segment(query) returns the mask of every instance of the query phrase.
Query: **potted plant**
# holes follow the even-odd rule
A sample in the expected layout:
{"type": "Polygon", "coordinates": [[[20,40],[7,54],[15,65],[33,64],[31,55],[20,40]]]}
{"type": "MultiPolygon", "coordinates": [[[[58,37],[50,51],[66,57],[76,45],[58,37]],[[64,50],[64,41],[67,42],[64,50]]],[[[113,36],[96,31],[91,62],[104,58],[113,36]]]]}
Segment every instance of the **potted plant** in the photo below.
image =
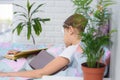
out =
{"type": "Polygon", "coordinates": [[[105,65],[105,64],[100,62],[100,60],[104,54],[104,50],[103,47],[108,45],[112,42],[110,41],[111,35],[111,33],[115,31],[116,30],[113,30],[109,31],[109,25],[108,20],[110,19],[110,15],[111,15],[107,7],[110,5],[114,4],[115,3],[109,0],[99,0],[96,7],[90,7],[90,3],[91,4],[93,0],[73,0],[73,1],[76,6],[76,11],[74,12],[82,14],[87,18],[89,22],[87,28],[86,27],[86,32],[82,33],[82,40],[83,44],[84,44],[82,48],[83,48],[83,54],[85,54],[87,58],[86,62],[82,64],[81,63],[83,72],[84,80],[102,80],[104,75],[105,65]]]}
{"type": "Polygon", "coordinates": [[[110,43],[109,40],[110,42],[110,34],[105,34],[107,35],[100,34],[100,31],[98,29],[90,28],[89,28],[87,33],[83,33],[82,36],[82,41],[84,44],[83,50],[83,54],[85,54],[87,58],[87,60],[84,64],[83,62],[82,67],[84,76],[84,80],[89,80],[87,79],[92,80],[102,80],[104,73],[105,68],[105,64],[104,63],[100,63],[100,60],[104,54],[104,49],[102,48],[110,43]]]}
{"type": "Polygon", "coordinates": [[[34,30],[35,33],[38,37],[42,31],[42,27],[41,22],[44,23],[46,23],[44,22],[51,20],[48,18],[43,18],[45,19],[38,17],[40,16],[35,17],[35,14],[41,11],[41,10],[38,9],[44,5],[45,4],[40,4],[36,6],[36,9],[35,6],[35,2],[31,3],[29,2],[31,1],[27,0],[26,7],[22,6],[18,4],[14,4],[16,7],[17,5],[17,7],[22,9],[22,11],[15,11],[14,14],[16,17],[20,17],[18,19],[19,23],[17,25],[13,30],[13,34],[15,30],[16,32],[17,30],[17,35],[20,35],[22,30],[24,29],[22,28],[27,28],[27,39],[29,40],[31,36],[34,44],[35,44],[35,40],[32,32],[34,30]]]}

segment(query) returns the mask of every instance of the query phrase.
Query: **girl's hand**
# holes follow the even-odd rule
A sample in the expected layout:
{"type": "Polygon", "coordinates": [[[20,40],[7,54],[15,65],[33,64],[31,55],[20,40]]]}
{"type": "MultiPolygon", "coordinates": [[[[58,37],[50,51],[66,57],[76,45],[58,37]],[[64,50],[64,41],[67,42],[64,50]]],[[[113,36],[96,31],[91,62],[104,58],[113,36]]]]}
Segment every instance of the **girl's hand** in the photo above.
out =
{"type": "Polygon", "coordinates": [[[10,50],[6,53],[9,54],[16,54],[20,52],[21,51],[15,50],[10,50]]]}
{"type": "Polygon", "coordinates": [[[6,77],[6,73],[2,72],[0,72],[0,77],[6,77]]]}

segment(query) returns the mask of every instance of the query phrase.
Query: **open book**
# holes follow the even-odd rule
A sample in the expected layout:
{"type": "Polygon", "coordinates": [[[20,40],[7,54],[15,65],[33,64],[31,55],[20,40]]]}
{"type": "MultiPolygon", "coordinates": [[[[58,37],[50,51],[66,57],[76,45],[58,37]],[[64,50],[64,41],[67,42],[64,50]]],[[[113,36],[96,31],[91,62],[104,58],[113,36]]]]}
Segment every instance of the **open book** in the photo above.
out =
{"type": "Polygon", "coordinates": [[[46,50],[48,48],[42,48],[40,49],[28,50],[20,51],[19,53],[15,54],[6,54],[4,57],[8,59],[15,60],[19,59],[17,58],[28,57],[30,55],[38,54],[41,50],[46,50]]]}

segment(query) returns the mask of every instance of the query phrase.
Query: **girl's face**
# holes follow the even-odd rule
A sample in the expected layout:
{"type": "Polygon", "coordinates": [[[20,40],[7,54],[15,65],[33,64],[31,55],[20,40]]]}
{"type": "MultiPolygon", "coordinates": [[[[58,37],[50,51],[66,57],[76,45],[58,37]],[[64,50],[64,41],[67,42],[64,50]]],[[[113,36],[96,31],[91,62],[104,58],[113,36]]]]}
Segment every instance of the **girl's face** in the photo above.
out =
{"type": "Polygon", "coordinates": [[[71,36],[69,28],[64,28],[64,42],[66,46],[66,47],[72,45],[71,38],[71,36]]]}

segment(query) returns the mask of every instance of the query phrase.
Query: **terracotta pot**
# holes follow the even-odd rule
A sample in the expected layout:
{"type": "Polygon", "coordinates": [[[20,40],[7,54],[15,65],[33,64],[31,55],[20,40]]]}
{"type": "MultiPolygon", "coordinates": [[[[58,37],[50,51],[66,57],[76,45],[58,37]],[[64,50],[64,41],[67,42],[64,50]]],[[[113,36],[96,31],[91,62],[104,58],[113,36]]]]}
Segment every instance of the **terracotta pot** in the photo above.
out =
{"type": "Polygon", "coordinates": [[[83,75],[84,80],[103,80],[105,68],[105,65],[103,63],[99,63],[103,65],[102,67],[98,68],[90,68],[84,65],[87,63],[83,63],[82,65],[83,75]]]}

